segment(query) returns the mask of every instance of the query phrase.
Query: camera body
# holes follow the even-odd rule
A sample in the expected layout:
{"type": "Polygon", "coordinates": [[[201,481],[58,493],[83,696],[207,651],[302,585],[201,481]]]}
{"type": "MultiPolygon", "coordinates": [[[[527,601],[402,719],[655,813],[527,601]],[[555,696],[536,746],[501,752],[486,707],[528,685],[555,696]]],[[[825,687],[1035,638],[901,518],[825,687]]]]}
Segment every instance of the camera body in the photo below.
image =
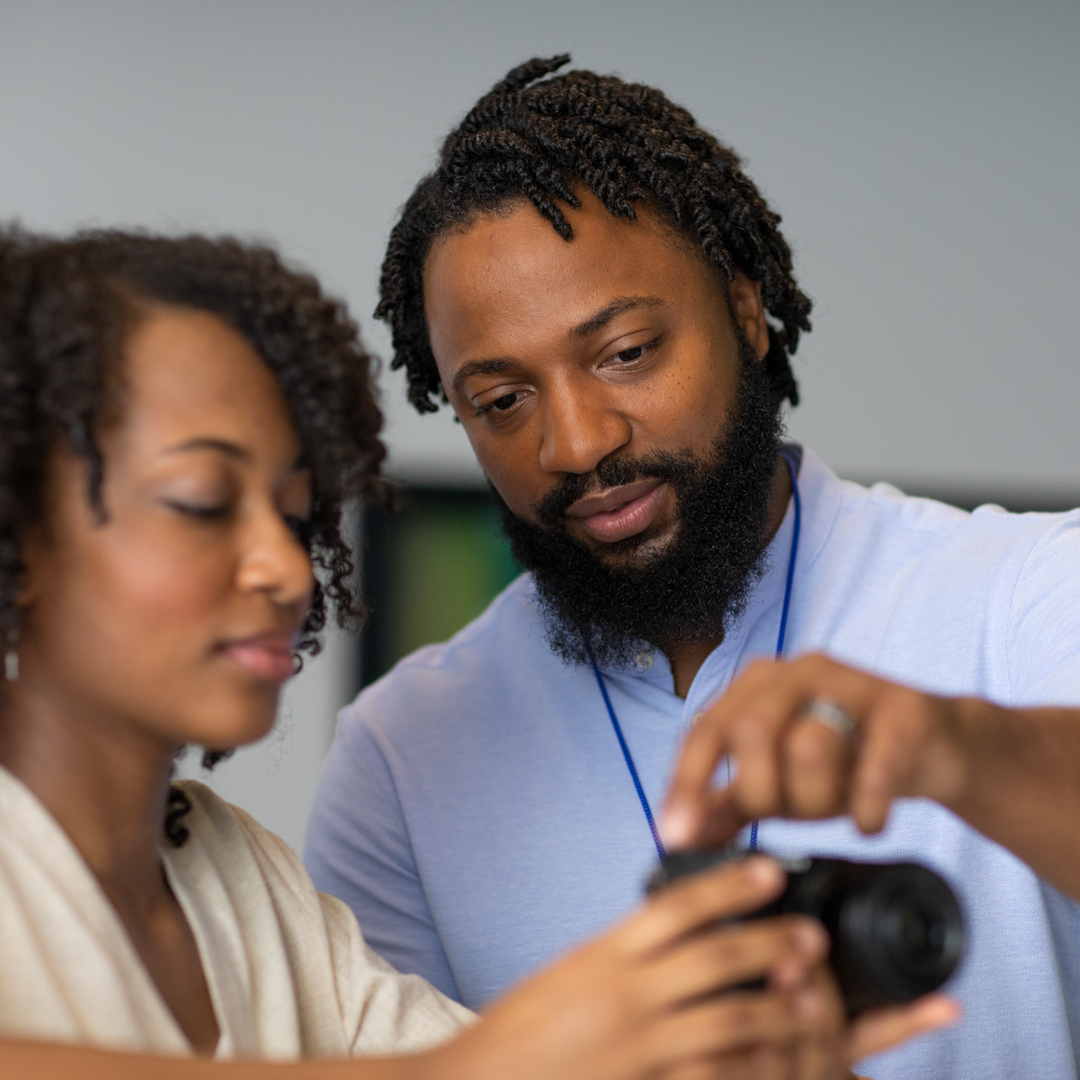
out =
{"type": "MultiPolygon", "coordinates": [[[[828,858],[777,858],[789,876],[784,892],[774,902],[743,918],[752,919],[796,912],[816,918],[824,924],[831,940],[829,963],[836,977],[849,1017],[875,1007],[908,1002],[941,986],[956,968],[962,954],[964,933],[960,906],[946,882],[931,870],[913,863],[860,863],[828,858]]],[[[648,891],[654,892],[678,878],[747,854],[743,852],[690,850],[667,855],[649,880],[648,891]]]]}

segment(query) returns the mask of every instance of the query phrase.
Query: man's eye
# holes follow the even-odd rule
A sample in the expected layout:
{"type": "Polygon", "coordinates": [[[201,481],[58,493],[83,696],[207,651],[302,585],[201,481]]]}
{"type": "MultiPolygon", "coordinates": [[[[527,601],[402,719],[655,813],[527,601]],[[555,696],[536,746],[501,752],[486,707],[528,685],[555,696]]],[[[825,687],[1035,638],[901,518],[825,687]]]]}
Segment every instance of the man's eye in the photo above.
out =
{"type": "Polygon", "coordinates": [[[659,338],[651,341],[623,350],[614,355],[616,360],[625,363],[629,363],[640,359],[644,355],[658,344],[659,338]]]}
{"type": "Polygon", "coordinates": [[[513,392],[505,394],[486,405],[481,406],[478,410],[478,415],[485,415],[493,410],[506,411],[514,406],[519,396],[517,392],[513,392]]]}

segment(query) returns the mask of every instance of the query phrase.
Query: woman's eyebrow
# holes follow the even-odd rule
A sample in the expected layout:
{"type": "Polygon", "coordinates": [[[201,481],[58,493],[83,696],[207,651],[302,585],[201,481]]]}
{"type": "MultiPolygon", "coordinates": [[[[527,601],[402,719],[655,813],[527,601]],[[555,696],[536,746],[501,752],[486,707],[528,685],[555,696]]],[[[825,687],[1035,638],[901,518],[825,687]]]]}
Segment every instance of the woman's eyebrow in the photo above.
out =
{"type": "MultiPolygon", "coordinates": [[[[249,463],[254,460],[253,454],[243,446],[225,439],[208,436],[196,436],[163,450],[162,454],[168,456],[184,452],[211,451],[223,454],[233,460],[249,463]]],[[[311,469],[311,464],[302,450],[287,468],[293,471],[302,471],[311,469]]]]}
{"type": "Polygon", "coordinates": [[[166,448],[161,452],[166,455],[205,450],[216,451],[236,460],[248,462],[252,461],[252,455],[247,449],[236,443],[223,439],[207,436],[197,436],[166,448]]]}

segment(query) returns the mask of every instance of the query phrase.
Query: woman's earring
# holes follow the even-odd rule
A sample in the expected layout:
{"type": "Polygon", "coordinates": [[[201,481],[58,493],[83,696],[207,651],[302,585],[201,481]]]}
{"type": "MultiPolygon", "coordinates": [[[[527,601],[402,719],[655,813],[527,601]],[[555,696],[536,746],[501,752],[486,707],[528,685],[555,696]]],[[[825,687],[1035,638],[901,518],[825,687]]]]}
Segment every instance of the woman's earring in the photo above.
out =
{"type": "Polygon", "coordinates": [[[8,647],[5,653],[4,664],[4,672],[6,681],[12,682],[17,681],[19,674],[19,658],[16,646],[19,638],[18,631],[14,629],[7,634],[8,647]]]}

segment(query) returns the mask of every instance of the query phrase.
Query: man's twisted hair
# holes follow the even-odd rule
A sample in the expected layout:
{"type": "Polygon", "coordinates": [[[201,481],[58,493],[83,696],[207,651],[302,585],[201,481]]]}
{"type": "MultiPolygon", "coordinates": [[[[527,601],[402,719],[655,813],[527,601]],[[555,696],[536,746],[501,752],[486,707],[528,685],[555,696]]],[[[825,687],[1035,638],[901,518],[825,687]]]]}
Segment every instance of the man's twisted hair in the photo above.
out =
{"type": "Polygon", "coordinates": [[[765,308],[781,326],[769,329],[770,347],[765,362],[777,400],[798,403],[798,388],[789,363],[801,331],[809,330],[811,302],[793,281],[790,249],[778,229],[779,219],[743,172],[736,154],[698,126],[691,115],[654,88],[580,70],[537,82],[570,61],[568,54],[546,59],[536,58],[514,69],[485,95],[443,143],[437,169],[418,184],[391,235],[380,280],[380,302],[374,315],[391,325],[395,353],[391,367],[406,369],[411,403],[421,412],[435,411],[446,398],[430,346],[423,301],[423,269],[434,239],[447,230],[468,224],[477,214],[497,210],[513,200],[527,199],[564,239],[571,239],[572,228],[559,204],[581,207],[574,188],[588,187],[612,215],[635,220],[635,202],[644,201],[660,212],[678,231],[698,245],[709,262],[731,282],[737,269],[761,285],[765,308]]]}

